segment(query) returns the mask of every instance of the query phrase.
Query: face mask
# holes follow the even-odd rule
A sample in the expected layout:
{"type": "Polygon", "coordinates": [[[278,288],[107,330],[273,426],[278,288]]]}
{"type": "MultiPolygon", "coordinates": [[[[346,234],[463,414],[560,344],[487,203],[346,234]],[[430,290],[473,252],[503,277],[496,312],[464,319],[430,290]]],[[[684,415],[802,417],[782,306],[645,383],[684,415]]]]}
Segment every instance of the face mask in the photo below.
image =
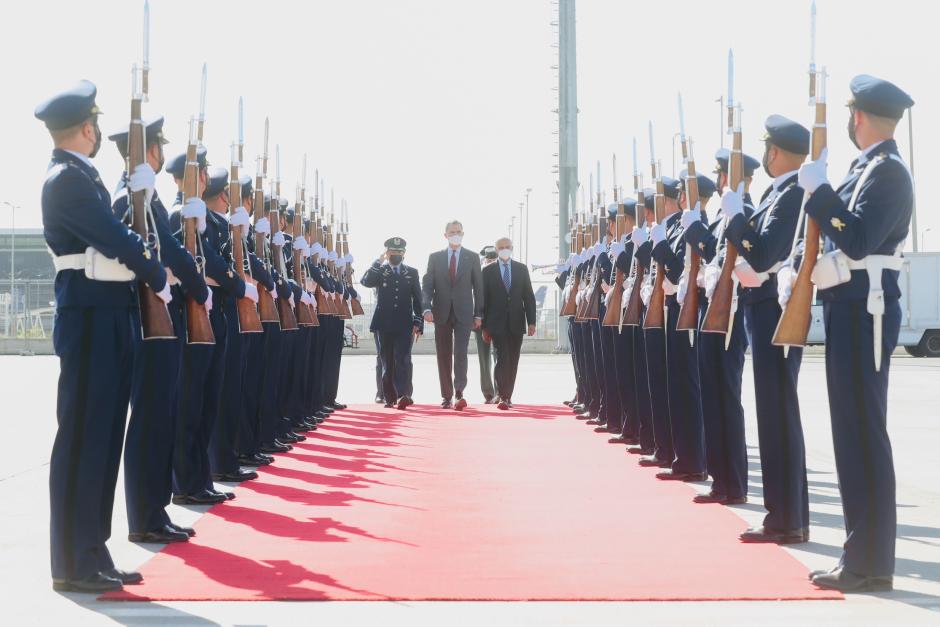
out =
{"type": "Polygon", "coordinates": [[[769,154],[770,146],[766,146],[764,154],[762,160],[762,166],[765,172],[772,178],[775,176],[770,172],[769,165],[769,154]]]}
{"type": "Polygon", "coordinates": [[[459,246],[462,242],[462,235],[458,234],[454,234],[456,235],[451,235],[447,237],[449,243],[455,246],[459,246]]]}
{"type": "Polygon", "coordinates": [[[504,249],[499,249],[498,254],[499,258],[504,261],[508,261],[512,255],[512,248],[502,248],[504,249]]]}
{"type": "Polygon", "coordinates": [[[393,254],[389,256],[389,261],[391,265],[396,266],[400,265],[403,260],[403,255],[399,254],[393,254]]]}
{"type": "Polygon", "coordinates": [[[715,183],[717,192],[719,196],[722,196],[723,192],[721,184],[721,173],[717,173],[715,183]]]}
{"type": "Polygon", "coordinates": [[[102,135],[96,119],[93,126],[95,133],[95,141],[94,146],[88,158],[94,158],[97,154],[100,148],[102,141],[102,135]]]}
{"type": "Polygon", "coordinates": [[[856,128],[854,122],[854,112],[850,111],[850,115],[848,121],[847,129],[849,138],[852,143],[856,148],[860,150],[860,147],[857,141],[856,134],[856,128]]]}

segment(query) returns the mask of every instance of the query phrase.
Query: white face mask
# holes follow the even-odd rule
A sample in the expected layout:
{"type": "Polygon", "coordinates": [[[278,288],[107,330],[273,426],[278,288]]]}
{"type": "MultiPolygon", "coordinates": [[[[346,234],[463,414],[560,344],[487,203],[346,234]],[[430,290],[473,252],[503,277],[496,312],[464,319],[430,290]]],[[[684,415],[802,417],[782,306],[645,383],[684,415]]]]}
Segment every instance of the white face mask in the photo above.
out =
{"type": "Polygon", "coordinates": [[[500,259],[504,261],[508,261],[512,256],[512,248],[504,248],[498,250],[498,255],[500,259]]]}
{"type": "Polygon", "coordinates": [[[448,241],[451,245],[458,246],[462,243],[462,235],[458,234],[454,234],[456,235],[451,235],[447,237],[448,241]]]}

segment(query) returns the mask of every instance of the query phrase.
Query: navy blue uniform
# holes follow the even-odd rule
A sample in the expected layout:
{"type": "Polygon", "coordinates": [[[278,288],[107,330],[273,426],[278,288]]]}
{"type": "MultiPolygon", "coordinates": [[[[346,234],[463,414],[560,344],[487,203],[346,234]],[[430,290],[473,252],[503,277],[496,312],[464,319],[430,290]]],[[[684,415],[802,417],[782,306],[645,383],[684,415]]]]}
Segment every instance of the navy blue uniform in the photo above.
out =
{"type": "MultiPolygon", "coordinates": [[[[614,332],[614,327],[606,327],[601,324],[606,314],[606,307],[600,287],[598,287],[598,294],[600,301],[598,308],[598,319],[591,321],[592,333],[596,340],[595,344],[596,352],[595,357],[599,383],[602,391],[602,403],[597,420],[602,425],[606,425],[609,430],[615,433],[620,433],[622,425],[620,394],[617,388],[618,382],[615,353],[614,332]]],[[[595,271],[599,273],[601,280],[609,280],[613,264],[606,249],[595,258],[595,271]]]]}
{"type": "MultiPolygon", "coordinates": [[[[666,348],[668,369],[667,380],[669,412],[675,458],[672,465],[673,473],[701,473],[706,471],[704,427],[701,404],[701,392],[698,368],[697,348],[690,339],[688,331],[680,331],[676,329],[681,304],[674,293],[665,297],[667,311],[666,322],[666,348]]],[[[675,212],[665,220],[666,239],[654,246],[652,254],[670,283],[677,287],[684,268],[685,246],[680,220],[681,212],[675,212]]]]}
{"type": "MultiPolygon", "coordinates": [[[[895,476],[890,442],[886,428],[887,393],[891,355],[897,343],[901,319],[897,270],[883,270],[881,280],[884,302],[880,370],[874,368],[873,327],[875,320],[867,311],[869,281],[867,272],[852,270],[850,282],[818,292],[823,303],[826,334],[826,368],[835,455],[847,535],[840,564],[849,572],[869,576],[893,575],[896,531],[895,476]]],[[[900,160],[895,140],[888,140],[870,148],[853,163],[847,176],[834,191],[827,183],[812,193],[805,211],[816,220],[825,236],[825,252],[837,248],[856,261],[868,255],[893,255],[908,235],[913,203],[913,187],[907,168],[900,160]],[[878,160],[859,193],[852,212],[847,205],[870,161],[878,160]]]]}
{"type": "MultiPolygon", "coordinates": [[[[50,460],[51,575],[58,580],[83,580],[114,567],[105,543],[110,536],[114,492],[119,466],[131,385],[134,346],[140,331],[134,311],[137,306],[133,282],[90,281],[82,270],[60,270],[55,277],[56,315],[53,344],[60,361],[57,407],[58,426],[50,460]]],[[[92,164],[60,148],[53,153],[42,192],[42,214],[45,242],[56,256],[84,253],[90,245],[109,258],[117,258],[157,292],[166,286],[166,274],[156,256],[145,250],[144,242],[112,214],[110,196],[92,164]]]]}
{"type": "MultiPolygon", "coordinates": [[[[177,280],[171,287],[173,299],[168,305],[177,338],[173,341],[139,341],[136,349],[130,402],[131,408],[124,454],[124,477],[129,532],[144,533],[161,529],[171,521],[165,511],[172,492],[172,460],[179,399],[181,357],[186,335],[185,300],[188,294],[201,304],[207,300],[208,288],[192,257],[173,236],[166,207],[155,193],[151,201],[151,208],[160,247],[160,259],[177,280]]],[[[127,190],[122,183],[113,205],[114,214],[122,220],[129,209],[127,190]]]]}

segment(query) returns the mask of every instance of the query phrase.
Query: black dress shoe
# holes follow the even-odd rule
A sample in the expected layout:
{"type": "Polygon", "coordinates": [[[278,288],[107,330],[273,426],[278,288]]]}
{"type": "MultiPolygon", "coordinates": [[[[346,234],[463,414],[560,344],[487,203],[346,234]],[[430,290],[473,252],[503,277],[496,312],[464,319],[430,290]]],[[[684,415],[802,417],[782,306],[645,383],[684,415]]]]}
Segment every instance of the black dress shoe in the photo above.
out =
{"type": "Polygon", "coordinates": [[[172,502],[179,505],[211,505],[223,502],[227,499],[223,495],[216,492],[204,491],[190,495],[173,495],[172,502]]]}
{"type": "Polygon", "coordinates": [[[377,404],[381,404],[385,402],[384,400],[384,396],[382,395],[377,394],[375,397],[374,402],[377,404]]]}
{"type": "Polygon", "coordinates": [[[893,576],[868,576],[852,573],[842,568],[838,568],[833,571],[820,574],[812,578],[813,584],[821,588],[835,590],[845,593],[880,592],[893,590],[893,576]]]}
{"type": "Polygon", "coordinates": [[[466,408],[468,404],[466,400],[462,398],[458,398],[454,404],[454,409],[457,411],[461,411],[466,408]]]}
{"type": "Polygon", "coordinates": [[[755,527],[748,529],[740,534],[739,539],[745,543],[764,543],[787,544],[796,544],[808,541],[808,533],[804,534],[804,529],[779,530],[763,527],[755,527]]]}
{"type": "Polygon", "coordinates": [[[616,436],[608,439],[608,443],[615,444],[625,444],[625,439],[622,435],[618,435],[616,436]]]}
{"type": "MultiPolygon", "coordinates": [[[[165,544],[177,542],[184,542],[189,540],[189,534],[174,529],[167,524],[162,528],[146,532],[132,532],[128,534],[128,541],[135,543],[150,543],[165,544]]],[[[114,576],[106,572],[107,576],[114,576]]]]}
{"type": "Polygon", "coordinates": [[[662,460],[658,458],[653,455],[647,455],[641,457],[638,462],[640,466],[647,467],[656,467],[667,468],[671,465],[671,461],[662,460]]]}
{"type": "Polygon", "coordinates": [[[275,458],[271,455],[266,454],[262,452],[258,452],[253,456],[258,460],[263,462],[267,465],[273,463],[275,458]]]}
{"type": "Polygon", "coordinates": [[[635,436],[626,436],[625,439],[625,444],[630,445],[638,445],[639,443],[639,438],[635,436]]]}
{"type": "Polygon", "coordinates": [[[300,434],[301,433],[305,433],[311,430],[311,426],[304,421],[300,421],[292,424],[292,430],[296,433],[300,434]]]}
{"type": "Polygon", "coordinates": [[[268,444],[261,444],[260,450],[264,453],[281,453],[286,452],[290,450],[290,448],[283,444],[276,442],[268,444]]]}
{"type": "Polygon", "coordinates": [[[347,409],[347,406],[348,405],[334,401],[330,405],[336,410],[343,410],[347,409]]]}
{"type": "MultiPolygon", "coordinates": [[[[725,505],[737,505],[744,504],[748,502],[747,495],[743,496],[731,497],[730,496],[726,498],[725,505]]],[[[808,535],[807,538],[808,541],[808,535]]]]}
{"type": "Polygon", "coordinates": [[[291,432],[298,442],[304,441],[308,438],[304,435],[300,434],[295,431],[291,432]]]}
{"type": "Polygon", "coordinates": [[[291,443],[286,442],[276,439],[275,444],[280,446],[282,447],[286,447],[286,451],[289,451],[293,449],[293,447],[291,443]]]}
{"type": "Polygon", "coordinates": [[[595,425],[605,424],[603,420],[597,417],[595,417],[586,421],[586,425],[597,426],[595,425]]]}
{"type": "Polygon", "coordinates": [[[572,410],[575,414],[578,414],[583,412],[587,409],[586,408],[583,404],[579,403],[576,403],[570,406],[572,410]]]}
{"type": "Polygon", "coordinates": [[[226,473],[213,473],[212,476],[213,481],[224,482],[240,482],[257,479],[258,475],[257,472],[239,469],[238,470],[226,473]]]}
{"type": "Polygon", "coordinates": [[[699,494],[694,497],[692,502],[702,504],[725,504],[729,498],[725,495],[713,491],[705,494],[699,494]]]}
{"type": "Polygon", "coordinates": [[[124,585],[134,585],[142,583],[143,577],[140,572],[132,571],[127,571],[115,568],[110,569],[102,572],[105,576],[119,580],[124,585]]]}
{"type": "Polygon", "coordinates": [[[176,531],[186,533],[190,537],[195,537],[196,533],[192,527],[182,526],[171,522],[167,525],[176,531]]]}
{"type": "Polygon", "coordinates": [[[449,399],[444,399],[441,403],[441,408],[444,409],[448,409],[452,408],[452,401],[449,399]]]}
{"type": "Polygon", "coordinates": [[[411,405],[413,405],[413,402],[411,398],[407,396],[402,396],[398,401],[397,405],[397,409],[404,410],[411,405]]]}
{"type": "Polygon", "coordinates": [[[318,427],[318,422],[315,417],[309,417],[304,419],[304,420],[301,424],[305,427],[307,431],[316,431],[318,427]]]}
{"type": "Polygon", "coordinates": [[[264,461],[254,456],[243,455],[238,457],[238,462],[240,466],[245,466],[256,467],[268,464],[271,462],[264,461]]]}
{"type": "Polygon", "coordinates": [[[318,411],[322,411],[323,413],[327,415],[332,414],[335,410],[332,406],[326,405],[325,405],[318,411]]]}
{"type": "Polygon", "coordinates": [[[73,592],[92,593],[99,594],[107,592],[120,590],[124,587],[119,579],[107,576],[101,573],[96,573],[82,580],[53,579],[53,589],[57,591],[66,592],[73,592]]]}
{"type": "Polygon", "coordinates": [[[650,448],[650,449],[643,448],[642,446],[634,446],[626,449],[626,453],[630,454],[646,456],[650,456],[654,454],[654,450],[650,448]]]}
{"type": "Polygon", "coordinates": [[[230,491],[212,491],[212,493],[225,498],[223,500],[234,500],[236,497],[235,493],[230,491]]]}
{"type": "Polygon", "coordinates": [[[576,415],[576,419],[581,420],[588,421],[596,419],[596,416],[586,411],[586,412],[576,415]]]}
{"type": "Polygon", "coordinates": [[[384,407],[385,408],[395,408],[396,406],[396,405],[390,402],[385,402],[384,407]]]}
{"type": "Polygon", "coordinates": [[[500,400],[498,404],[497,405],[497,409],[504,411],[508,410],[509,409],[509,405],[506,401],[500,400]]]}
{"type": "Polygon", "coordinates": [[[667,470],[667,471],[656,474],[656,477],[661,480],[674,480],[688,482],[706,481],[708,476],[706,472],[675,472],[671,470],[667,470]]]}

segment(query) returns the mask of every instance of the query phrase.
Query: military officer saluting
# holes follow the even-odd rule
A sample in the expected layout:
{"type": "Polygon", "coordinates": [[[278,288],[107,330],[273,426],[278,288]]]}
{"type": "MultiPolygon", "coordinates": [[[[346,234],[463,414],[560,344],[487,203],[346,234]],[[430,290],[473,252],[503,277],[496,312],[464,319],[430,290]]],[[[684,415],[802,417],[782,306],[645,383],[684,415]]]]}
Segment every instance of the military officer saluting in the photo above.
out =
{"type": "Polygon", "coordinates": [[[897,344],[901,319],[899,281],[902,248],[909,232],[914,200],[911,173],[899,155],[893,132],[905,111],[914,104],[909,95],[888,81],[862,74],[851,81],[848,134],[851,141],[860,151],[844,180],[834,189],[827,180],[825,152],[818,160],[802,165],[798,174],[798,184],[811,195],[804,209],[816,221],[825,237],[824,254],[818,261],[812,277],[823,302],[826,337],[826,369],[835,457],[847,535],[839,565],[831,571],[814,573],[813,582],[821,587],[851,592],[892,589],[896,531],[895,473],[886,423],[890,357],[897,344]],[[849,276],[837,268],[848,266],[849,276]]]}
{"type": "Polygon", "coordinates": [[[401,237],[392,237],[385,241],[386,250],[363,275],[360,282],[366,288],[376,288],[377,304],[369,330],[378,335],[383,365],[383,382],[385,406],[404,409],[412,404],[411,353],[414,338],[423,334],[422,297],[418,269],[402,264],[407,244],[401,237]]]}
{"type": "MultiPolygon", "coordinates": [[[[44,235],[55,265],[56,324],[53,341],[60,363],[57,409],[58,426],[50,461],[51,566],[54,589],[99,593],[142,581],[141,575],[117,570],[105,544],[110,535],[113,500],[130,392],[135,339],[140,333],[133,310],[137,307],[134,279],[147,283],[165,303],[172,299],[163,265],[144,241],[112,214],[110,195],[91,161],[101,146],[95,85],[83,80],[71,89],[54,96],[35,108],[35,116],[46,124],[55,146],[41,194],[44,235]]],[[[127,181],[130,191],[153,192],[154,169],[145,162],[136,168],[127,181]]]]}

